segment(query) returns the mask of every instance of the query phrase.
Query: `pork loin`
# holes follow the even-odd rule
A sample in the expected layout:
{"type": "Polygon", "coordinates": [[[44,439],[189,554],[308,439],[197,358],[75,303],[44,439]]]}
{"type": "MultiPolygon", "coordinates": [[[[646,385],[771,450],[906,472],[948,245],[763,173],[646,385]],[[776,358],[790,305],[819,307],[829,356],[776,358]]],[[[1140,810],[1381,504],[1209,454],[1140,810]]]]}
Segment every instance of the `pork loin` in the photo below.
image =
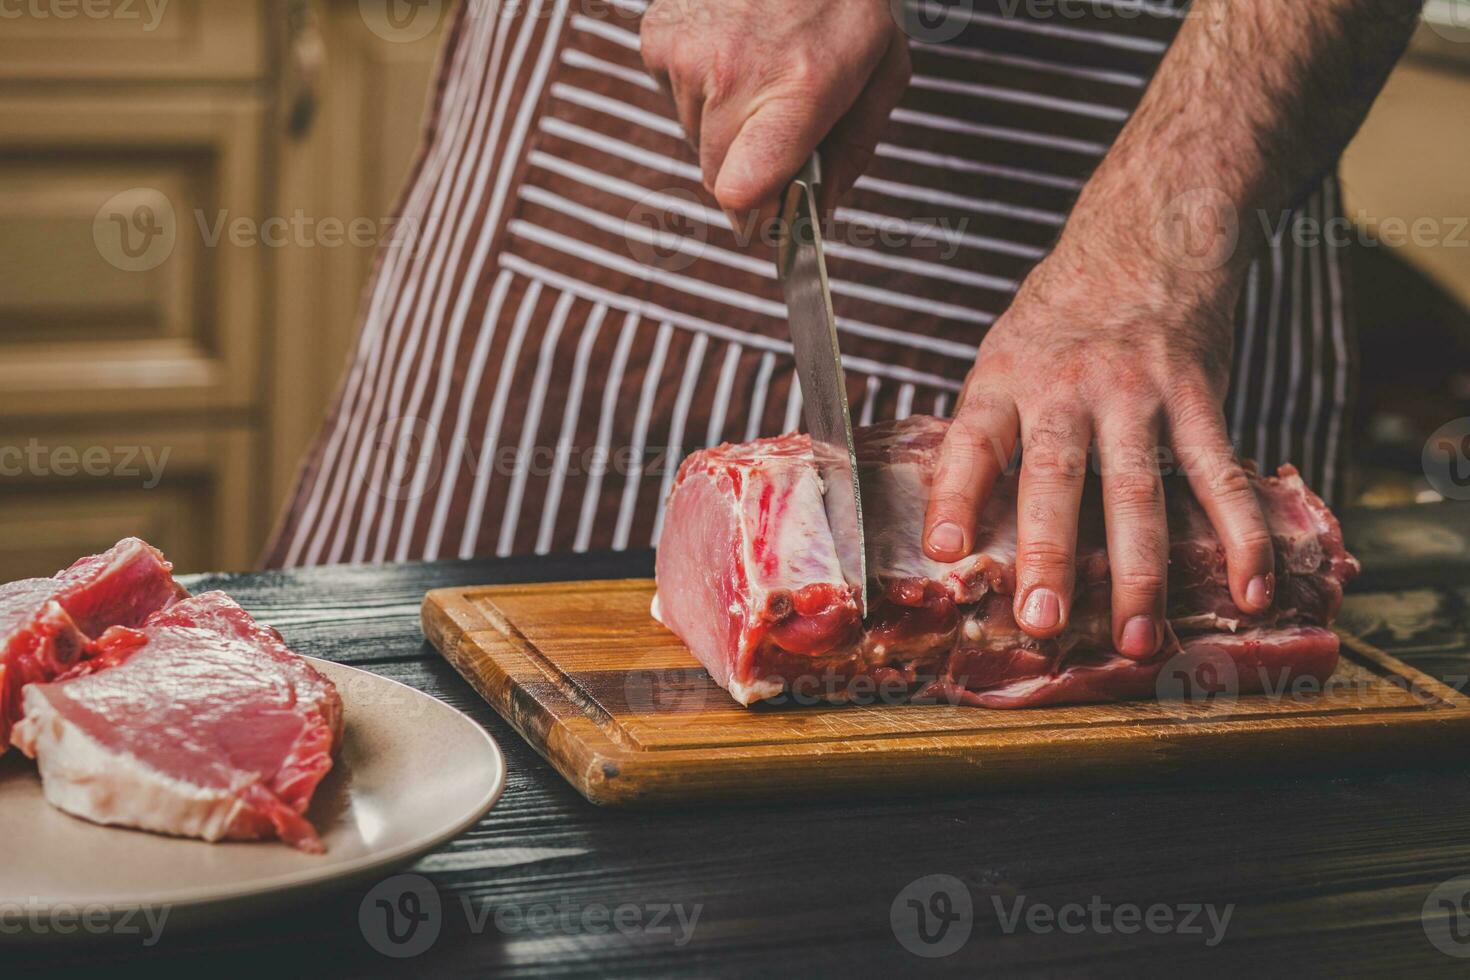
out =
{"type": "Polygon", "coordinates": [[[1250,617],[1233,605],[1226,578],[1224,552],[1212,526],[1182,480],[1166,481],[1171,547],[1168,641],[1154,659],[1140,663],[1120,656],[1112,644],[1109,568],[1101,503],[1095,486],[1085,495],[1079,530],[1076,593],[1067,631],[1053,641],[1037,641],[1020,630],[1011,613],[1016,561],[1016,473],[1003,477],[985,504],[972,554],[952,564],[932,560],[922,552],[922,521],[946,420],[917,416],[856,431],[869,548],[870,608],[865,621],[845,580],[827,523],[809,438],[794,434],[695,452],[680,467],[669,499],[657,559],[657,590],[652,613],[683,640],[716,681],[744,705],[787,692],[834,702],[877,693],[915,700],[939,698],[995,708],[1152,697],[1169,657],[1194,651],[1226,659],[1242,694],[1306,677],[1325,682],[1336,666],[1339,643],[1328,628],[1359,565],[1345,550],[1337,520],[1289,465],[1272,477],[1251,476],[1275,542],[1277,587],[1274,608],[1250,617]]]}
{"type": "Polygon", "coordinates": [[[152,614],[139,628],[114,627],[97,639],[92,655],[53,683],[32,683],[24,689],[25,716],[11,734],[15,745],[38,762],[47,800],[66,812],[96,822],[208,840],[278,838],[311,853],[323,849],[314,828],[304,816],[316,787],[329,770],[342,733],[342,702],[333,684],[287,648],[276,631],[258,623],[222,592],[210,592],[172,604],[152,614]]]}
{"type": "Polygon", "coordinates": [[[138,626],[152,613],[188,594],[172,579],[172,567],[158,550],[136,538],[126,538],[102,554],[83,558],[53,577],[27,579],[0,585],[0,753],[10,746],[10,730],[23,712],[22,691],[27,684],[52,680],[89,655],[90,640],[112,625],[138,626]]]}

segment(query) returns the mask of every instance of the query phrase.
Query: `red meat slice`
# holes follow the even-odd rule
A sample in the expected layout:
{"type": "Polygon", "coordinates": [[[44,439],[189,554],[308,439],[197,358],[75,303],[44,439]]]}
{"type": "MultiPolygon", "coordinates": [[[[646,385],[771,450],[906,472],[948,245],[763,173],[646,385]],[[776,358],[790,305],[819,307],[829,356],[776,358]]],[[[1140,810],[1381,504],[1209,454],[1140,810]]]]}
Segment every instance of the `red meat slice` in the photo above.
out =
{"type": "Polygon", "coordinates": [[[311,853],[323,850],[315,830],[304,816],[316,787],[329,770],[342,732],[342,704],[334,685],[287,648],[277,632],[258,623],[222,592],[210,592],[177,603],[152,615],[140,628],[115,627],[98,638],[95,655],[58,681],[25,688],[26,717],[13,732],[14,743],[39,764],[47,799],[63,810],[93,821],[209,840],[278,838],[311,853]]]}
{"type": "Polygon", "coordinates": [[[959,645],[950,659],[945,675],[916,693],[915,701],[932,700],[994,708],[1012,708],[1153,698],[1160,693],[1197,700],[1217,700],[1258,693],[1290,691],[1309,681],[1314,686],[1327,683],[1338,662],[1339,642],[1332,630],[1310,626],[1275,627],[1184,637],[1175,652],[1141,662],[1122,657],[1105,646],[1083,647],[1064,654],[1031,642],[1004,648],[959,645]]]}
{"type": "Polygon", "coordinates": [[[21,717],[23,688],[28,684],[52,680],[90,654],[90,639],[112,625],[138,626],[152,613],[188,594],[172,579],[171,566],[157,549],[136,538],[125,538],[105,553],[81,559],[53,577],[29,579],[0,585],[0,753],[10,745],[10,729],[21,717]]]}
{"type": "Polygon", "coordinates": [[[681,637],[714,678],[744,705],[796,690],[831,700],[849,699],[879,683],[906,694],[1003,707],[1150,697],[1169,656],[1208,648],[1231,662],[1243,693],[1306,676],[1324,682],[1336,665],[1337,640],[1327,628],[1358,565],[1345,550],[1337,520],[1288,465],[1274,477],[1251,477],[1275,541],[1277,586],[1275,607],[1263,616],[1246,616],[1234,605],[1227,586],[1223,546],[1185,484],[1171,479],[1168,494],[1171,541],[1170,641],[1155,659],[1141,665],[1116,653],[1111,641],[1109,568],[1100,500],[1095,487],[1085,496],[1079,531],[1077,594],[1068,630],[1054,641],[1035,641],[1020,630],[1011,615],[1016,553],[1016,475],[1003,477],[985,505],[974,551],[957,563],[934,562],[921,551],[921,522],[947,421],[917,416],[857,430],[858,454],[864,478],[871,607],[866,621],[860,620],[855,597],[843,581],[807,437],[795,434],[696,452],[683,463],[670,495],[657,560],[658,589],[652,613],[681,637]]]}

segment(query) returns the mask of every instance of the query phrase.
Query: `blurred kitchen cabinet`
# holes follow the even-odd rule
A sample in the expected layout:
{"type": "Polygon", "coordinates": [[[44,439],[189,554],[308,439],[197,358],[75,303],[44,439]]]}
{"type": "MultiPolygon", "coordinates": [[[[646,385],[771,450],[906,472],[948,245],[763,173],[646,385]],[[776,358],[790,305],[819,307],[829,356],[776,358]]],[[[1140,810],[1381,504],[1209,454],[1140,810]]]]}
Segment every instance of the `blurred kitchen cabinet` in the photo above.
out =
{"type": "Polygon", "coordinates": [[[268,258],[258,244],[228,231],[233,220],[255,227],[272,210],[275,46],[282,5],[274,0],[143,0],[131,4],[9,4],[0,27],[0,536],[0,579],[48,573],[132,533],[164,547],[181,571],[253,566],[269,519],[263,421],[268,409],[261,367],[270,345],[268,258]]]}
{"type": "Polygon", "coordinates": [[[0,95],[0,281],[0,417],[248,409],[256,399],[260,339],[262,271],[258,250],[212,234],[224,215],[258,215],[263,202],[262,143],[265,109],[257,96],[166,93],[148,98],[85,94],[0,95]]]}
{"type": "Polygon", "coordinates": [[[144,536],[166,550],[181,571],[252,568],[333,390],[355,331],[358,300],[417,146],[429,80],[451,2],[391,6],[391,0],[139,0],[135,4],[13,4],[0,21],[0,578],[48,573],[129,533],[144,536]],[[408,33],[390,15],[404,12],[429,19],[408,33]],[[149,455],[162,464],[156,483],[142,475],[149,455]]]}
{"type": "Polygon", "coordinates": [[[73,431],[27,428],[23,431],[9,428],[0,435],[0,581],[54,571],[125,536],[140,536],[164,550],[179,570],[251,566],[259,548],[250,522],[241,520],[254,506],[256,433],[247,428],[210,429],[151,426],[125,430],[102,428],[73,431]]]}
{"type": "Polygon", "coordinates": [[[41,2],[26,0],[7,4],[0,37],[0,80],[108,81],[150,79],[257,79],[266,71],[267,37],[260,29],[263,0],[113,0],[106,2],[41,2]]]}

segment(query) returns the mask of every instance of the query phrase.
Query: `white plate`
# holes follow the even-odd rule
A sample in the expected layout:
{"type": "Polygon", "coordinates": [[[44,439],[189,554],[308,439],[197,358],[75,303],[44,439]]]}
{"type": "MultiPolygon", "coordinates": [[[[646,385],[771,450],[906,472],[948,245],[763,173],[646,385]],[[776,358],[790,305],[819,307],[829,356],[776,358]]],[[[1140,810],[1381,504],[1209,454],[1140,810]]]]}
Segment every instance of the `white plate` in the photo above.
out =
{"type": "MultiPolygon", "coordinates": [[[[249,914],[403,865],[445,843],[475,824],[496,802],[504,789],[507,768],[498,746],[477,723],[434,698],[385,677],[330,662],[313,660],[313,664],[337,685],[344,701],[345,741],[334,769],[319,787],[308,815],[321,835],[327,853],[310,856],[278,842],[231,842],[214,844],[92,824],[59,811],[45,802],[33,764],[13,749],[0,757],[0,909],[16,921],[16,904],[45,921],[53,909],[74,915],[103,908],[116,912],[169,908],[169,927],[183,921],[218,920],[249,914]]],[[[0,935],[0,941],[15,937],[13,928],[0,935]]]]}

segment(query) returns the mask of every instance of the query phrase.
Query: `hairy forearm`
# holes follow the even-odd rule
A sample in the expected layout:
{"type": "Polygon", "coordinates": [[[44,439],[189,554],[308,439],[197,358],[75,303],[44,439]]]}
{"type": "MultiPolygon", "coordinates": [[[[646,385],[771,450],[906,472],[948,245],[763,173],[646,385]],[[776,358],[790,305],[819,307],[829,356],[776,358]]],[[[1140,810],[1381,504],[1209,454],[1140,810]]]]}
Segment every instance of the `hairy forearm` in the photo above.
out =
{"type": "Polygon", "coordinates": [[[1054,638],[1065,628],[1072,610],[1078,518],[1090,448],[1101,469],[1109,556],[1113,646],[1128,657],[1153,657],[1167,633],[1168,529],[1160,464],[1177,464],[1214,526],[1224,549],[1232,599],[1239,609],[1263,614],[1275,599],[1273,540],[1232,441],[1222,408],[1230,375],[1234,311],[1244,268],[1263,237],[1256,212],[1287,207],[1335,160],[1357,127],[1411,31],[1418,0],[1197,0],[1137,109],[1081,194],[1057,246],[1028,276],[1008,310],[987,330],[943,446],[926,517],[926,554],[948,562],[967,554],[976,539],[976,518],[1018,443],[1023,447],[1018,495],[1015,619],[1033,638],[1054,638]]]}
{"type": "Polygon", "coordinates": [[[1413,30],[1423,0],[1197,0],[1139,106],[1082,193],[1062,242],[1095,260],[1110,256],[1131,265],[1152,258],[1179,267],[1174,250],[1186,249],[1185,270],[1193,274],[1218,272],[1222,278],[1248,261],[1263,238],[1262,223],[1252,217],[1286,207],[1335,161],[1358,127],[1413,30]],[[1199,249],[1217,238],[1221,221],[1233,221],[1238,232],[1213,263],[1201,260],[1199,249]]]}

